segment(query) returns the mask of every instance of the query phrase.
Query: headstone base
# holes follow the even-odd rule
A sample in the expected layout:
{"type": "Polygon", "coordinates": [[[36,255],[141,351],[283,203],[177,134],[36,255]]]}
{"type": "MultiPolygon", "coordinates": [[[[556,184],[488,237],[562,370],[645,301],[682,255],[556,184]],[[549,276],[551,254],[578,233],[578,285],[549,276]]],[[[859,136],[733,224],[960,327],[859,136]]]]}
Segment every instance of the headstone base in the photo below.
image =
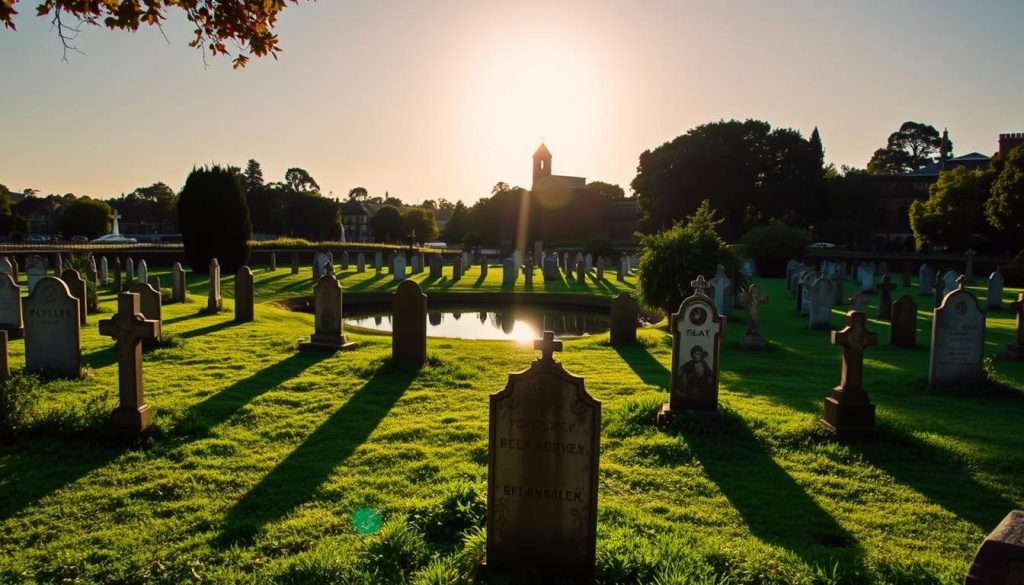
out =
{"type": "Polygon", "coordinates": [[[767,349],[768,345],[766,341],[760,335],[744,335],[739,344],[740,349],[752,350],[762,350],[767,349]]]}
{"type": "Polygon", "coordinates": [[[1016,510],[1010,512],[981,545],[965,578],[965,585],[982,585],[995,584],[1016,585],[1024,583],[1024,527],[1024,511],[1016,510]]]}
{"type": "Polygon", "coordinates": [[[1010,359],[1019,361],[1024,360],[1024,345],[1008,344],[1007,349],[1006,357],[1010,359]]]}
{"type": "Polygon", "coordinates": [[[311,336],[309,341],[300,341],[298,345],[299,350],[347,351],[356,349],[358,344],[354,342],[348,342],[345,336],[319,335],[315,334],[311,336]]]}
{"type": "Polygon", "coordinates": [[[694,410],[688,409],[684,410],[678,409],[672,410],[669,403],[663,403],[661,410],[657,413],[655,423],[659,426],[665,426],[670,424],[675,421],[684,417],[721,418],[725,415],[718,407],[712,410],[694,410]]]}
{"type": "Polygon", "coordinates": [[[111,424],[114,429],[120,433],[127,435],[136,435],[144,431],[150,426],[151,420],[151,407],[147,404],[143,404],[136,410],[123,410],[119,408],[114,410],[111,415],[111,424]]]}
{"type": "Polygon", "coordinates": [[[223,303],[208,303],[207,308],[206,306],[205,312],[210,313],[217,313],[223,310],[223,303]]]}
{"type": "Polygon", "coordinates": [[[875,424],[875,405],[867,400],[851,400],[846,391],[840,388],[834,388],[831,396],[826,399],[824,406],[824,415],[821,421],[824,425],[838,434],[846,436],[853,435],[863,436],[876,434],[877,430],[875,424]]]}

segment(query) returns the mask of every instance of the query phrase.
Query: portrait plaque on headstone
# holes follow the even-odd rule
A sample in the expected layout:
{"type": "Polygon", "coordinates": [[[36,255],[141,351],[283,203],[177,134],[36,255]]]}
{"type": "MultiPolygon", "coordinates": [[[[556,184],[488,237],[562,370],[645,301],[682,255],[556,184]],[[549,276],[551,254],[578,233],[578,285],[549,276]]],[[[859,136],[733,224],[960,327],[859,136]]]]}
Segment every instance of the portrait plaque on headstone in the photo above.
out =
{"type": "Polygon", "coordinates": [[[659,422],[666,422],[673,411],[690,409],[694,410],[718,412],[718,400],[720,341],[725,329],[726,319],[717,313],[712,299],[707,293],[708,284],[702,275],[690,283],[695,294],[682,301],[679,310],[671,316],[671,330],[673,338],[673,349],[670,394],[670,402],[664,405],[658,416],[659,422]]]}
{"type": "Polygon", "coordinates": [[[496,572],[527,572],[547,583],[562,579],[587,580],[593,572],[595,563],[601,404],[586,392],[583,378],[570,374],[551,355],[563,345],[548,330],[534,346],[543,353],[526,371],[511,374],[504,390],[490,396],[487,531],[487,568],[496,572]]]}
{"type": "Polygon", "coordinates": [[[973,293],[966,288],[967,277],[959,276],[957,283],[957,288],[945,296],[940,307],[934,311],[929,372],[929,384],[938,386],[965,383],[975,381],[981,377],[984,352],[985,314],[973,293]]]}

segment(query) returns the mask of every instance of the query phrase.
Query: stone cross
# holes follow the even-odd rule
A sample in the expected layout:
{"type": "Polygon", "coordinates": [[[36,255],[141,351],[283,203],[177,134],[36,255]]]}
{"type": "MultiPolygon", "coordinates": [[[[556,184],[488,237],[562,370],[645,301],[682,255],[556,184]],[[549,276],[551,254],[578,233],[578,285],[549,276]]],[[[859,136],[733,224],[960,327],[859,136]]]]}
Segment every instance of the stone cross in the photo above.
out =
{"type": "Polygon", "coordinates": [[[891,276],[887,273],[882,276],[882,282],[876,286],[880,293],[878,317],[883,320],[889,320],[891,316],[892,297],[891,293],[897,286],[891,282],[891,276]]]}
{"type": "Polygon", "coordinates": [[[861,433],[872,431],[875,426],[875,407],[870,401],[863,387],[863,359],[865,349],[877,344],[878,338],[877,334],[866,330],[866,316],[860,311],[849,311],[847,315],[847,326],[841,330],[832,332],[831,341],[833,345],[843,346],[843,365],[840,385],[834,388],[825,402],[822,422],[840,434],[861,433]]]}
{"type": "Polygon", "coordinates": [[[761,293],[757,284],[753,282],[746,292],[740,295],[741,302],[748,306],[748,325],[745,338],[760,338],[759,333],[759,320],[758,309],[760,305],[769,303],[769,297],[765,294],[761,293]]]}
{"type": "Polygon", "coordinates": [[[560,340],[555,340],[553,331],[544,331],[542,339],[534,341],[534,349],[542,352],[540,361],[553,361],[553,353],[563,351],[563,342],[560,340]]]}
{"type": "Polygon", "coordinates": [[[111,318],[99,322],[100,335],[110,336],[117,342],[118,356],[119,405],[112,415],[112,422],[115,427],[129,434],[137,434],[143,431],[149,426],[151,417],[150,408],[144,401],[142,370],[142,340],[158,338],[160,334],[160,322],[151,320],[147,320],[140,314],[139,295],[134,293],[119,293],[118,298],[118,313],[111,318]]]}
{"type": "Polygon", "coordinates": [[[111,235],[120,235],[119,228],[119,221],[122,217],[115,209],[110,217],[113,221],[112,226],[112,230],[111,235]]]}
{"type": "Polygon", "coordinates": [[[707,292],[706,292],[709,286],[708,282],[704,279],[703,275],[698,275],[696,279],[690,282],[690,284],[694,291],[694,294],[698,296],[708,296],[707,292]]]}
{"type": "Polygon", "coordinates": [[[1024,293],[1019,293],[1016,301],[1009,303],[1009,308],[1016,314],[1016,327],[1015,342],[1008,345],[1008,357],[1017,360],[1024,360],[1024,293]]]}

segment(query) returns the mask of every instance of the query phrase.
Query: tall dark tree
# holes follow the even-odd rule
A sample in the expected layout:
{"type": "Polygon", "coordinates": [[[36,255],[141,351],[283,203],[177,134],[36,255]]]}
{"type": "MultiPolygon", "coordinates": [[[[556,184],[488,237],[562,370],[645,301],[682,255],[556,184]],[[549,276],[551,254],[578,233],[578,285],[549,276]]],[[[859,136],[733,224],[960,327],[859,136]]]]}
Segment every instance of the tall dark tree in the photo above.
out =
{"type": "Polygon", "coordinates": [[[428,209],[415,207],[408,210],[402,217],[403,233],[412,235],[414,241],[420,243],[431,241],[438,236],[438,230],[433,211],[428,209]]]}
{"type": "MultiPolygon", "coordinates": [[[[868,173],[879,175],[908,173],[934,162],[942,147],[943,138],[933,126],[908,120],[902,124],[899,129],[888,137],[886,147],[876,150],[867,166],[868,173]]],[[[946,153],[952,153],[952,142],[946,139],[946,153]]]]}
{"type": "Polygon", "coordinates": [[[910,224],[919,248],[927,244],[936,248],[960,252],[973,248],[985,247],[985,242],[977,237],[985,228],[984,203],[991,184],[991,174],[983,170],[970,170],[960,167],[940,173],[936,182],[930,186],[928,199],[913,201],[909,211],[910,224]]]}
{"type": "Polygon", "coordinates": [[[356,201],[363,201],[367,200],[368,196],[368,192],[365,188],[357,186],[351,189],[348,194],[349,198],[356,201]]]}
{"type": "Polygon", "coordinates": [[[377,242],[386,242],[403,241],[406,234],[403,233],[403,228],[402,215],[398,208],[391,205],[383,205],[370,220],[370,224],[377,242]]]}
{"type": "Polygon", "coordinates": [[[819,162],[824,170],[825,167],[825,160],[824,156],[825,152],[818,128],[815,126],[810,136],[809,140],[811,147],[818,155],[819,162]]]}
{"type": "Polygon", "coordinates": [[[455,205],[451,216],[446,224],[441,236],[444,241],[450,243],[460,243],[469,231],[469,210],[462,201],[458,201],[455,205]]]}
{"type": "Polygon", "coordinates": [[[67,237],[78,236],[84,236],[91,239],[107,233],[107,229],[110,222],[111,207],[106,202],[86,197],[82,197],[65,205],[61,210],[58,220],[58,230],[67,237]]]}
{"type": "Polygon", "coordinates": [[[307,171],[301,168],[290,168],[286,171],[285,180],[295,191],[310,191],[320,193],[320,187],[307,171]]]}
{"type": "Polygon", "coordinates": [[[253,159],[249,159],[247,163],[246,168],[243,174],[243,185],[247,193],[263,187],[264,183],[264,179],[262,169],[260,163],[253,159]]]}
{"type": "Polygon", "coordinates": [[[625,192],[619,185],[598,181],[594,181],[586,184],[585,188],[598,194],[606,201],[620,201],[625,199],[625,192]]]}
{"type": "Polygon", "coordinates": [[[991,188],[991,193],[984,207],[986,218],[992,226],[1016,239],[1017,249],[1009,251],[1018,252],[1024,244],[1019,241],[1020,234],[1024,233],[1024,146],[1019,146],[1010,151],[1006,157],[1005,161],[999,161],[1001,166],[991,188]]]}
{"type": "Polygon", "coordinates": [[[178,198],[178,214],[186,256],[193,272],[206,274],[211,258],[217,258],[223,273],[230,274],[235,272],[247,261],[249,254],[249,241],[252,235],[252,227],[240,174],[231,169],[214,165],[195,169],[190,173],[178,198]]]}

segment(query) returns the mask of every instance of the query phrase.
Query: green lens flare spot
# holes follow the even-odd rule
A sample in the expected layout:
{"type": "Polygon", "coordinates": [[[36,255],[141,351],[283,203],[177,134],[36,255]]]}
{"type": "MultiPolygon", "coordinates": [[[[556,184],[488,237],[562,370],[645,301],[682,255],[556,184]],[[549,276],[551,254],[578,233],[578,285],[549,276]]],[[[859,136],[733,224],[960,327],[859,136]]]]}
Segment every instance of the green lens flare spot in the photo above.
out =
{"type": "Polygon", "coordinates": [[[363,507],[356,510],[353,515],[353,525],[357,533],[364,536],[372,535],[379,531],[383,522],[382,516],[375,509],[368,507],[363,507]]]}

